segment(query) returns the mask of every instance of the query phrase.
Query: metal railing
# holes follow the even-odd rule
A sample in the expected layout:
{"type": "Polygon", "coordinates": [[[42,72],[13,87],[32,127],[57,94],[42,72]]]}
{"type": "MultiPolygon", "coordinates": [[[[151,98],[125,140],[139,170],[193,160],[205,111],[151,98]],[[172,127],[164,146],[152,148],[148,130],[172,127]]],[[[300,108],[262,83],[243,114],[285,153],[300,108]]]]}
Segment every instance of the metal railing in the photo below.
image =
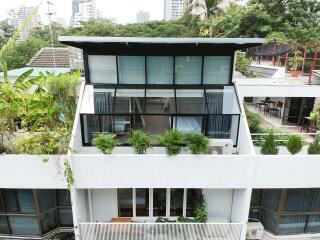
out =
{"type": "Polygon", "coordinates": [[[215,239],[226,240],[240,240],[243,224],[233,223],[80,223],[80,240],[124,240],[128,239],[133,240],[189,240],[202,239],[211,240],[215,239]]]}

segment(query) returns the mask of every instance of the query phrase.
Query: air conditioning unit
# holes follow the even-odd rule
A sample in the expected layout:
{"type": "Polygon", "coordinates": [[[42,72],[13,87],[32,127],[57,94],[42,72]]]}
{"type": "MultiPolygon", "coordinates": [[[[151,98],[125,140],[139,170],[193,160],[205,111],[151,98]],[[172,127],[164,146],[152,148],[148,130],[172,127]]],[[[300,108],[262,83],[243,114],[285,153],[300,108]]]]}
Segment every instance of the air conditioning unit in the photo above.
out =
{"type": "Polygon", "coordinates": [[[228,155],[231,155],[233,152],[233,143],[232,139],[210,139],[209,142],[208,154],[228,155]]]}
{"type": "Polygon", "coordinates": [[[264,228],[260,221],[256,219],[249,219],[249,222],[247,224],[246,239],[249,240],[258,240],[262,239],[264,230],[264,228]]]}

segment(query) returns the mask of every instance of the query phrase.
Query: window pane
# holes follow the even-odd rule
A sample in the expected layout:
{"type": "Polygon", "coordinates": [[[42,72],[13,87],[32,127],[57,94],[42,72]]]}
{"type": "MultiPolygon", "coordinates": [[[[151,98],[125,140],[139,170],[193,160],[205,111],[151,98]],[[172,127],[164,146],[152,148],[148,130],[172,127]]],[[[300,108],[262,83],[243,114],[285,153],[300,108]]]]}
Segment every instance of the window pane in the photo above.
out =
{"type": "Polygon", "coordinates": [[[72,209],[66,208],[67,209],[63,208],[64,209],[60,209],[58,210],[59,216],[59,221],[61,226],[73,226],[73,222],[72,209]]]}
{"type": "Polygon", "coordinates": [[[153,216],[166,216],[166,189],[153,189],[153,216]]]}
{"type": "Polygon", "coordinates": [[[314,191],[313,189],[288,189],[286,202],[285,207],[285,211],[292,212],[305,212],[310,210],[311,205],[313,197],[314,191]]]}
{"type": "Polygon", "coordinates": [[[2,199],[1,201],[2,197],[2,192],[0,188],[0,212],[5,212],[5,208],[4,207],[2,199]]]}
{"type": "Polygon", "coordinates": [[[210,139],[211,138],[232,139],[234,146],[237,142],[238,128],[239,119],[239,115],[209,115],[207,118],[207,124],[208,130],[207,135],[210,139]]]}
{"type": "Polygon", "coordinates": [[[95,90],[94,93],[94,112],[97,113],[111,113],[113,112],[114,96],[114,89],[104,89],[102,90],[95,90]]]}
{"type": "Polygon", "coordinates": [[[17,194],[20,207],[20,211],[22,212],[31,213],[35,212],[35,208],[33,194],[32,190],[17,190],[17,194]]]}
{"type": "Polygon", "coordinates": [[[8,218],[4,216],[0,216],[0,234],[9,234],[9,229],[7,219],[8,218]]]}
{"type": "Polygon", "coordinates": [[[170,89],[148,89],[146,92],[146,112],[149,113],[157,113],[166,114],[175,113],[176,111],[175,105],[174,90],[170,89]]]}
{"type": "Polygon", "coordinates": [[[173,84],[173,57],[167,56],[149,56],[151,57],[147,57],[147,78],[148,84],[173,84]]]}
{"type": "Polygon", "coordinates": [[[253,188],[251,197],[251,201],[250,205],[253,206],[259,206],[261,205],[262,195],[262,190],[258,189],[254,189],[253,188]]]}
{"type": "Polygon", "coordinates": [[[21,235],[40,235],[40,233],[37,220],[36,217],[32,217],[14,216],[10,216],[8,217],[10,226],[12,233],[12,234],[21,235]]]}
{"type": "Polygon", "coordinates": [[[259,219],[260,213],[260,208],[250,208],[249,214],[249,218],[252,218],[259,219]]]}
{"type": "Polygon", "coordinates": [[[58,226],[57,216],[56,211],[53,211],[46,213],[41,216],[41,218],[40,218],[43,231],[43,233],[46,233],[54,229],[58,226]]]}
{"type": "Polygon", "coordinates": [[[8,212],[19,212],[18,199],[17,201],[16,195],[16,191],[12,189],[4,189],[3,192],[3,197],[5,204],[7,213],[8,212]]]}
{"type": "Polygon", "coordinates": [[[88,56],[88,60],[90,75],[90,81],[93,83],[107,83],[116,84],[117,82],[116,58],[116,56],[110,56],[94,55],[90,55],[88,56]]]}
{"type": "Polygon", "coordinates": [[[203,84],[229,84],[230,79],[231,63],[231,57],[229,56],[205,56],[204,59],[203,80],[203,84]]]}
{"type": "Polygon", "coordinates": [[[315,194],[313,204],[312,208],[311,206],[311,211],[320,211],[320,189],[315,189],[315,194]]]}
{"type": "Polygon", "coordinates": [[[220,113],[225,114],[240,114],[240,110],[238,102],[238,99],[233,86],[227,86],[223,88],[225,89],[207,89],[206,92],[208,108],[208,112],[211,113],[216,114],[220,113]]]}
{"type": "Polygon", "coordinates": [[[201,79],[202,61],[202,57],[198,56],[180,56],[175,58],[175,83],[178,84],[201,84],[201,79]]]}
{"type": "Polygon", "coordinates": [[[277,224],[277,222],[274,215],[268,211],[263,209],[261,209],[261,214],[260,218],[262,225],[263,223],[264,228],[274,233],[275,233],[277,224]]]}
{"type": "Polygon", "coordinates": [[[277,211],[279,203],[281,191],[282,190],[276,189],[271,190],[267,189],[268,190],[264,190],[263,195],[263,199],[262,204],[263,206],[273,210],[276,211],[277,211]]]}
{"type": "Polygon", "coordinates": [[[54,194],[54,190],[49,190],[41,189],[43,190],[38,190],[38,195],[40,206],[40,210],[41,212],[52,208],[55,207],[54,194]]]}
{"type": "Polygon", "coordinates": [[[184,189],[171,189],[170,200],[170,216],[182,216],[183,214],[183,205],[184,189]]]}
{"type": "Polygon", "coordinates": [[[176,90],[177,108],[177,113],[186,113],[199,114],[206,113],[207,111],[206,110],[204,94],[204,90],[176,90]]]}
{"type": "Polygon", "coordinates": [[[119,83],[122,84],[145,84],[145,57],[143,56],[120,56],[118,57],[119,63],[119,83]]]}
{"type": "Polygon", "coordinates": [[[136,189],[136,215],[139,216],[149,216],[149,189],[136,189]]]}
{"type": "Polygon", "coordinates": [[[57,205],[60,206],[71,206],[71,201],[70,194],[68,190],[60,189],[61,190],[56,190],[57,196],[57,205]]]}
{"type": "Polygon", "coordinates": [[[290,234],[303,233],[304,231],[306,216],[288,216],[286,217],[281,217],[281,220],[279,226],[279,234],[290,234]]]}
{"type": "Polygon", "coordinates": [[[310,216],[308,217],[308,221],[307,225],[306,232],[315,233],[319,233],[320,231],[320,216],[318,215],[314,215],[316,216],[310,216]]]}
{"type": "Polygon", "coordinates": [[[116,93],[115,108],[115,112],[118,113],[141,113],[145,112],[145,90],[143,89],[118,89],[116,93]]]}
{"type": "Polygon", "coordinates": [[[118,189],[118,205],[119,217],[132,217],[133,215],[133,201],[132,203],[133,198],[132,189],[118,189]]]}
{"type": "Polygon", "coordinates": [[[194,216],[194,212],[197,201],[202,197],[202,190],[200,189],[187,189],[187,195],[186,216],[188,217],[192,217],[194,216]]]}
{"type": "Polygon", "coordinates": [[[202,118],[204,117],[198,116],[181,116],[175,117],[174,115],[173,120],[173,128],[185,133],[192,132],[197,132],[201,133],[202,129],[202,118]]]}

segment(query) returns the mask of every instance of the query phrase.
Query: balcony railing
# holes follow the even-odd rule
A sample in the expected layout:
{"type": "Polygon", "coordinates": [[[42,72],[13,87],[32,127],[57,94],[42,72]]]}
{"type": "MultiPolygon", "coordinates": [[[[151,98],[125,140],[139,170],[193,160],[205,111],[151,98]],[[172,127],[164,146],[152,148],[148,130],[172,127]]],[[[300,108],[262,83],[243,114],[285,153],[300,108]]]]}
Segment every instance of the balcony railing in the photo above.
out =
{"type": "Polygon", "coordinates": [[[137,240],[142,240],[146,239],[151,240],[193,240],[198,239],[215,240],[219,239],[230,240],[239,240],[240,238],[243,225],[235,223],[80,223],[80,240],[120,240],[124,239],[137,240]]]}

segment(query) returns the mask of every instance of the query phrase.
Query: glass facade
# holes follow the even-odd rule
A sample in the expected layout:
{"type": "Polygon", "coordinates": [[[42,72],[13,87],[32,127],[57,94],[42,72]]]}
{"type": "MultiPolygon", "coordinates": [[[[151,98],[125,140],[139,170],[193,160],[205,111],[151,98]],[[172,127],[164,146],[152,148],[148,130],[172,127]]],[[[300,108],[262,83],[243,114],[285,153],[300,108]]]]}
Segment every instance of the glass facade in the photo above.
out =
{"type": "Polygon", "coordinates": [[[254,189],[252,193],[250,214],[249,217],[259,219],[267,230],[277,235],[299,234],[304,233],[320,233],[320,199],[319,195],[320,189],[263,189],[265,190],[254,189]]]}
{"type": "Polygon", "coordinates": [[[169,129],[177,129],[184,132],[200,132],[211,138],[215,138],[232,139],[235,146],[237,145],[239,123],[240,119],[240,109],[235,91],[233,86],[227,86],[220,89],[151,89],[147,88],[141,89],[126,89],[122,88],[108,89],[95,89],[94,98],[95,113],[87,114],[83,113],[80,115],[82,124],[83,146],[90,146],[94,135],[101,133],[114,133],[123,144],[128,144],[128,139],[132,133],[132,129],[139,129],[148,132],[153,135],[161,133],[169,129]]]}
{"type": "Polygon", "coordinates": [[[118,189],[118,216],[121,217],[132,217],[133,215],[133,193],[132,189],[118,189]]]}
{"type": "Polygon", "coordinates": [[[153,216],[166,216],[166,189],[153,189],[153,216]]]}
{"type": "Polygon", "coordinates": [[[88,64],[90,83],[97,84],[106,84],[115,85],[117,84],[164,85],[231,85],[232,60],[232,56],[118,56],[96,55],[88,55],[88,64]]]}
{"type": "Polygon", "coordinates": [[[56,229],[58,227],[72,227],[73,224],[72,219],[72,212],[69,192],[66,190],[51,190],[43,189],[39,190],[25,189],[0,189],[0,235],[34,236],[41,236],[44,234],[56,229]]]}
{"type": "Polygon", "coordinates": [[[140,188],[135,190],[136,192],[136,216],[149,216],[149,189],[144,188],[140,188]]]}
{"type": "Polygon", "coordinates": [[[182,216],[183,214],[183,205],[184,193],[184,189],[170,189],[170,216],[182,216]]]}

